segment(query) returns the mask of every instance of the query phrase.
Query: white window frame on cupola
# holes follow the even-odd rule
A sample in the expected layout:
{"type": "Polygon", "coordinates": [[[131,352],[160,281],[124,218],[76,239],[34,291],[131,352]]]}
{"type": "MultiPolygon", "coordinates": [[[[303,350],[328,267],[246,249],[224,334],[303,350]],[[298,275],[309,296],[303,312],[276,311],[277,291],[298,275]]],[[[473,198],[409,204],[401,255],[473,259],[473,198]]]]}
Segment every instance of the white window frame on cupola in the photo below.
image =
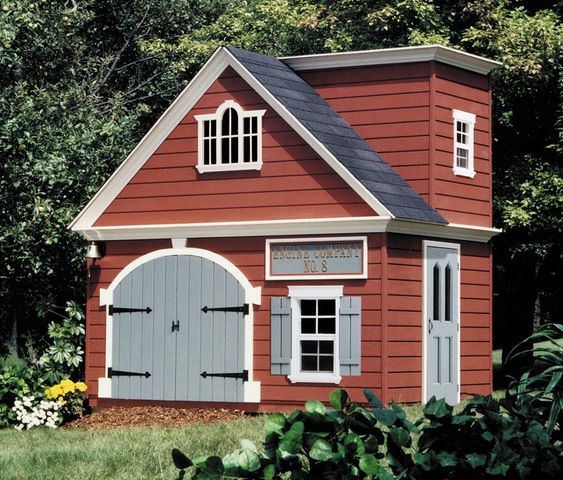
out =
{"type": "Polygon", "coordinates": [[[234,100],[227,100],[219,106],[214,114],[198,115],[194,116],[198,123],[198,162],[197,169],[199,173],[232,171],[237,170],[260,170],[262,166],[262,117],[267,110],[244,111],[234,100]],[[235,113],[236,119],[232,121],[235,113]],[[228,146],[228,150],[223,147],[228,146]]]}
{"type": "Polygon", "coordinates": [[[475,176],[474,161],[474,128],[477,115],[454,109],[452,113],[453,121],[453,136],[454,140],[453,151],[453,171],[455,175],[463,176],[472,178],[475,176]]]}

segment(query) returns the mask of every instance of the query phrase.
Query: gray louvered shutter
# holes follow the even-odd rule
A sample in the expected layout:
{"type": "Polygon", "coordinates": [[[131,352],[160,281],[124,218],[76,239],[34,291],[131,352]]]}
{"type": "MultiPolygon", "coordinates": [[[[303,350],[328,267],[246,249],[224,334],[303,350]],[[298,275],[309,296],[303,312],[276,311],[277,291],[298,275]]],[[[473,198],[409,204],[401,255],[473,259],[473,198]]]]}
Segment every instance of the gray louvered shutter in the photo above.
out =
{"type": "Polygon", "coordinates": [[[361,297],[342,297],[340,304],[340,325],[339,338],[340,360],[340,374],[343,376],[357,376],[361,374],[361,297]]]}
{"type": "Polygon", "coordinates": [[[271,297],[271,375],[290,375],[291,344],[291,320],[290,297],[271,297]]]}

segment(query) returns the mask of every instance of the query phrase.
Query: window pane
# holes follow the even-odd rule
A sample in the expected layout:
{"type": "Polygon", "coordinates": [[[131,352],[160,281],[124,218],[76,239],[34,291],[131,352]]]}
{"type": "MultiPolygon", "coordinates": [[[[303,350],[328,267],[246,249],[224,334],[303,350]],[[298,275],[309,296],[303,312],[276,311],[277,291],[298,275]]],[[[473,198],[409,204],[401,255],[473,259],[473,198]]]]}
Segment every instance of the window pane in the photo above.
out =
{"type": "Polygon", "coordinates": [[[301,312],[302,316],[315,316],[316,314],[316,300],[301,300],[301,312]]]}
{"type": "Polygon", "coordinates": [[[235,109],[230,109],[231,113],[231,127],[230,131],[231,135],[238,135],[238,114],[235,109]]]}
{"type": "Polygon", "coordinates": [[[458,167],[466,169],[469,168],[469,161],[468,163],[469,152],[467,149],[461,148],[457,148],[456,155],[456,162],[458,167]]]}
{"type": "Polygon", "coordinates": [[[251,118],[249,117],[247,117],[243,119],[244,127],[243,133],[245,134],[249,134],[250,132],[250,122],[251,118]]]}
{"type": "Polygon", "coordinates": [[[204,137],[209,137],[210,129],[210,121],[204,121],[204,137]]]}
{"type": "Polygon", "coordinates": [[[204,140],[203,144],[204,162],[205,165],[209,165],[210,161],[210,140],[204,140]]]}
{"type": "Polygon", "coordinates": [[[322,354],[333,354],[334,352],[334,342],[332,341],[320,341],[319,344],[319,352],[322,354]]]}
{"type": "Polygon", "coordinates": [[[238,163],[238,137],[233,137],[235,138],[231,138],[231,163],[238,163]]]}
{"type": "Polygon", "coordinates": [[[215,137],[217,134],[217,122],[216,120],[212,120],[211,122],[210,120],[211,130],[211,136],[215,137]]]}
{"type": "Polygon", "coordinates": [[[334,317],[330,318],[319,318],[319,322],[318,331],[319,334],[335,334],[336,332],[336,321],[334,317]]]}
{"type": "Polygon", "coordinates": [[[301,333],[306,334],[313,334],[317,333],[316,330],[316,320],[315,318],[307,317],[303,317],[301,323],[301,333]]]}
{"type": "Polygon", "coordinates": [[[301,349],[303,354],[317,354],[318,352],[318,343],[320,342],[308,340],[303,340],[305,341],[301,341],[301,349]]]}
{"type": "Polygon", "coordinates": [[[216,164],[217,160],[217,141],[214,137],[210,140],[211,144],[211,150],[210,163],[212,164],[216,164]]]}
{"type": "Polygon", "coordinates": [[[230,145],[229,138],[222,138],[222,142],[221,146],[222,148],[221,157],[221,161],[224,165],[225,164],[229,163],[230,159],[230,148],[229,150],[230,145]]]}
{"type": "Polygon", "coordinates": [[[308,371],[317,372],[318,370],[318,364],[317,366],[318,357],[316,356],[304,355],[301,358],[301,371],[308,371]]]}
{"type": "Polygon", "coordinates": [[[244,136],[243,147],[243,160],[245,163],[249,163],[250,161],[251,150],[250,147],[251,146],[250,137],[246,136],[245,138],[244,136]]]}
{"type": "Polygon", "coordinates": [[[319,371],[324,372],[332,372],[334,368],[334,356],[330,355],[331,356],[320,356],[319,359],[319,371]]]}
{"type": "Polygon", "coordinates": [[[319,300],[318,302],[319,316],[326,316],[335,315],[336,313],[335,309],[336,305],[336,301],[333,299],[329,299],[327,300],[319,300]]]}
{"type": "Polygon", "coordinates": [[[256,117],[252,117],[252,133],[257,134],[258,132],[258,118],[256,117]]]}
{"type": "Polygon", "coordinates": [[[251,137],[252,143],[252,150],[251,161],[254,162],[258,162],[258,137],[255,135],[251,137]]]}

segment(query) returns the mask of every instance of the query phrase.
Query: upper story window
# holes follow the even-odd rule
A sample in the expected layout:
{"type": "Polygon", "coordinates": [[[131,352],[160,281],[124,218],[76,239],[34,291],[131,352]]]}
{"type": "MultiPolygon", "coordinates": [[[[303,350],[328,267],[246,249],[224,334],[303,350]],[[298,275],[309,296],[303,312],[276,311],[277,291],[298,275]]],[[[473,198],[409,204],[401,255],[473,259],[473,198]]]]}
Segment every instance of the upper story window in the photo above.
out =
{"type": "Polygon", "coordinates": [[[454,161],[453,170],[455,175],[465,176],[473,178],[475,176],[474,163],[474,128],[476,116],[472,114],[458,110],[453,110],[454,138],[454,161]]]}
{"type": "Polygon", "coordinates": [[[198,122],[198,164],[197,168],[200,173],[217,171],[240,170],[260,170],[262,165],[262,157],[261,153],[262,147],[261,123],[265,110],[245,111],[236,103],[232,100],[228,100],[219,106],[215,114],[199,115],[195,117],[198,122]]]}

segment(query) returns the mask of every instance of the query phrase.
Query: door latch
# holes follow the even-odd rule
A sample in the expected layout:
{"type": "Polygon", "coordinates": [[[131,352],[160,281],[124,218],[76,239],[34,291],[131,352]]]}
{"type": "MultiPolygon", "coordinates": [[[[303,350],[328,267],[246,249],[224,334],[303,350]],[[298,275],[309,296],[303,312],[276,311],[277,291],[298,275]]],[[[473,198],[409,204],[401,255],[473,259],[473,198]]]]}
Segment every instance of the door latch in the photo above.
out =
{"type": "Polygon", "coordinates": [[[173,320],[172,323],[171,332],[178,331],[179,331],[179,320],[175,322],[173,320]]]}
{"type": "Polygon", "coordinates": [[[433,325],[432,320],[433,319],[429,318],[429,322],[428,331],[429,335],[431,333],[433,329],[433,325]]]}

